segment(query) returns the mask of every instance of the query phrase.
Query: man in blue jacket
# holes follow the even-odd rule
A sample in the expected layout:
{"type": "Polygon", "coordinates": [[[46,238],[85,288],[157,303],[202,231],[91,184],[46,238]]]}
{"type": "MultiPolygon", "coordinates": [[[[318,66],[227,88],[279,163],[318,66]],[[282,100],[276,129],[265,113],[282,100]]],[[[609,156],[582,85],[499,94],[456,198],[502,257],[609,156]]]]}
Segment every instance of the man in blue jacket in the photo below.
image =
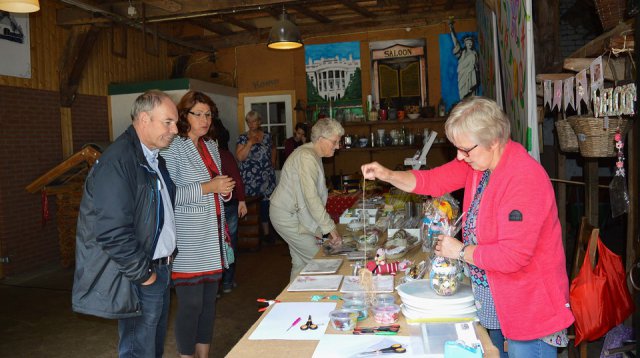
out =
{"type": "Polygon", "coordinates": [[[177,133],[178,114],[175,104],[164,92],[148,91],[136,98],[131,112],[132,124],[101,156],[91,169],[85,183],[78,219],[76,242],[76,266],[72,296],[72,307],[76,312],[119,320],[119,357],[162,357],[167,326],[170,295],[169,289],[171,262],[176,253],[176,240],[173,207],[175,196],[175,186],[169,175],[163,158],[157,155],[159,150],[169,145],[177,133]]]}

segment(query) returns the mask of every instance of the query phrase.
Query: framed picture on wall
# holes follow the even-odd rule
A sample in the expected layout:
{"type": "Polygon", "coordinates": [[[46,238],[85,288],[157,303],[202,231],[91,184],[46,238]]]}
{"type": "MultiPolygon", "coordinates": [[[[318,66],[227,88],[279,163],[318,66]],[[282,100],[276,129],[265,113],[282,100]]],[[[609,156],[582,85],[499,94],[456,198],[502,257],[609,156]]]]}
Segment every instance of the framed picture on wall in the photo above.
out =
{"type": "Polygon", "coordinates": [[[4,11],[0,11],[0,53],[2,53],[2,59],[0,62],[0,75],[10,76],[24,78],[31,78],[30,38],[29,29],[29,14],[23,14],[11,13],[4,11]]]}
{"type": "Polygon", "coordinates": [[[441,78],[441,95],[446,107],[447,112],[463,98],[474,95],[482,95],[482,90],[480,82],[478,49],[478,36],[477,32],[469,32],[455,33],[454,22],[449,22],[449,33],[439,35],[441,78]]]}

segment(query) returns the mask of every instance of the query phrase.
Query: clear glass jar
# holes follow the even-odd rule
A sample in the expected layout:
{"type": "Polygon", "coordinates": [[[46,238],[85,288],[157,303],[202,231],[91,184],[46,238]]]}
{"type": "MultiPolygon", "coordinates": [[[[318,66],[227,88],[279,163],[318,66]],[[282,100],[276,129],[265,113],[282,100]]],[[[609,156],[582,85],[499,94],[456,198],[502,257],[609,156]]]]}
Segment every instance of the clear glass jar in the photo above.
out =
{"type": "Polygon", "coordinates": [[[439,256],[435,256],[432,261],[429,279],[430,277],[430,285],[436,294],[443,296],[450,296],[456,293],[460,283],[458,274],[460,267],[455,260],[446,258],[439,256]]]}

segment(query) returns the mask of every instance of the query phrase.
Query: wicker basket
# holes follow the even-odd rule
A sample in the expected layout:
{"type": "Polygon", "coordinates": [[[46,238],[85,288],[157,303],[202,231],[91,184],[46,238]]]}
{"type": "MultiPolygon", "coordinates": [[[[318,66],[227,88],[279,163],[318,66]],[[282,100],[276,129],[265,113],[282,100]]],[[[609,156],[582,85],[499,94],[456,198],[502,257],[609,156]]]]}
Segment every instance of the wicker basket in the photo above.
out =
{"type": "Polygon", "coordinates": [[[623,21],[624,14],[625,8],[625,0],[593,0],[599,17],[602,24],[603,30],[607,31],[611,29],[616,26],[619,22],[623,21]]]}
{"type": "Polygon", "coordinates": [[[579,152],[579,146],[576,134],[567,120],[558,120],[555,124],[558,136],[559,143],[560,149],[564,152],[579,152]]]}
{"type": "Polygon", "coordinates": [[[581,155],[585,157],[612,157],[616,156],[615,142],[614,137],[618,125],[624,138],[629,128],[629,122],[625,119],[609,119],[609,124],[608,128],[604,128],[604,118],[585,117],[573,116],[567,118],[577,137],[581,155]]]}

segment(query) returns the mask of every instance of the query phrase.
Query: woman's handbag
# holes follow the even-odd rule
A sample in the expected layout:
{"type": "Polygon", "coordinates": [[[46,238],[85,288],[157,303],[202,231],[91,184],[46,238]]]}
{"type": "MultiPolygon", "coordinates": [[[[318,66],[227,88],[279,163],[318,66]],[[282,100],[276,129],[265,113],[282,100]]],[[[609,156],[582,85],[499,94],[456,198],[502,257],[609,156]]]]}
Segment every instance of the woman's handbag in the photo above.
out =
{"type": "Polygon", "coordinates": [[[228,266],[234,263],[235,261],[235,256],[233,248],[231,244],[231,239],[229,231],[228,225],[226,225],[225,224],[223,245],[225,246],[226,257],[225,258],[226,262],[226,266],[228,266]]]}
{"type": "Polygon", "coordinates": [[[591,266],[589,248],[587,250],[583,264],[578,274],[571,284],[570,291],[570,302],[572,311],[574,315],[576,332],[575,345],[578,346],[583,340],[590,341],[600,338],[611,329],[624,321],[635,309],[626,284],[626,277],[620,257],[611,251],[598,238],[598,246],[599,258],[594,270],[591,266]]]}

